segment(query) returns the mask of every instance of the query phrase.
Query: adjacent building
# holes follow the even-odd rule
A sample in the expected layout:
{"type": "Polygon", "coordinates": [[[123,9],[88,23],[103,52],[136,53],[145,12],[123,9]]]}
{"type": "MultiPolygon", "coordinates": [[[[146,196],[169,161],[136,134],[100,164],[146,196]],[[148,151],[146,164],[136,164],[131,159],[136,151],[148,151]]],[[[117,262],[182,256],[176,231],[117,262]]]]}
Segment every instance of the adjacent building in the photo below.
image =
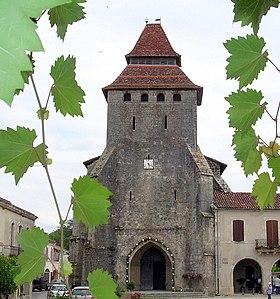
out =
{"type": "Polygon", "coordinates": [[[0,254],[7,256],[14,256],[20,254],[20,249],[16,240],[16,235],[24,229],[31,229],[34,225],[37,216],[21,208],[14,205],[9,201],[0,197],[0,254]]]}
{"type": "Polygon", "coordinates": [[[274,265],[279,267],[280,261],[280,246],[278,233],[280,220],[280,197],[278,194],[276,200],[274,209],[267,209],[260,211],[254,198],[248,193],[239,193],[214,191],[214,197],[213,212],[215,217],[216,265],[217,289],[217,293],[224,294],[231,294],[241,292],[256,292],[265,291],[268,283],[280,273],[272,272],[274,265]]]}
{"type": "MultiPolygon", "coordinates": [[[[49,283],[54,280],[62,280],[59,276],[59,271],[61,258],[61,247],[57,245],[55,241],[50,240],[49,243],[45,249],[45,252],[48,257],[48,259],[44,268],[44,273],[42,277],[40,279],[42,283],[43,288],[46,288],[49,283]]],[[[63,249],[63,260],[68,260],[68,256],[69,254],[68,250],[63,249]]]]}
{"type": "Polygon", "coordinates": [[[181,56],[172,47],[161,24],[147,24],[131,52],[125,56],[127,65],[113,83],[102,89],[108,105],[107,132],[107,145],[102,155],[91,159],[84,163],[90,176],[97,179],[111,190],[113,194],[110,220],[108,225],[104,225],[93,231],[87,231],[82,223],[74,223],[72,242],[70,248],[70,258],[74,266],[72,284],[85,284],[88,272],[98,267],[108,270],[123,288],[129,282],[134,281],[136,290],[169,290],[180,289],[191,292],[200,291],[210,295],[221,294],[231,294],[242,291],[257,291],[262,281],[267,283],[270,278],[272,265],[277,262],[279,253],[275,246],[280,218],[277,211],[269,209],[259,213],[255,201],[247,194],[233,193],[221,176],[226,167],[224,163],[203,155],[197,143],[197,107],[202,104],[203,88],[193,83],[181,69],[181,56]]]}
{"type": "MultiPolygon", "coordinates": [[[[34,226],[37,216],[21,208],[14,205],[9,201],[0,197],[0,254],[8,257],[15,256],[19,255],[21,251],[16,239],[16,235],[25,229],[30,229],[34,226]]],[[[16,297],[25,294],[26,299],[30,297],[31,289],[30,284],[26,283],[21,286],[16,295],[16,297]]]]}

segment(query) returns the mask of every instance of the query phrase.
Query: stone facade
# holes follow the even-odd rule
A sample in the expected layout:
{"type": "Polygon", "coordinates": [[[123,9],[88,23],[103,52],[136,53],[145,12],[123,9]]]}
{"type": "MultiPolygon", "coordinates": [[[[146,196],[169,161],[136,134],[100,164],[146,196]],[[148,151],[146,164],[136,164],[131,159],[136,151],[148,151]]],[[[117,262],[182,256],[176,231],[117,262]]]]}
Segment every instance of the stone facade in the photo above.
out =
{"type": "Polygon", "coordinates": [[[202,88],[194,84],[181,70],[181,56],[173,50],[160,24],[147,24],[132,51],[126,55],[127,66],[114,82],[102,89],[108,104],[107,135],[107,145],[101,156],[90,159],[84,163],[90,176],[97,179],[111,190],[113,194],[110,220],[108,225],[104,225],[93,231],[88,231],[81,222],[74,224],[70,258],[74,266],[72,284],[86,284],[88,272],[99,267],[108,270],[123,288],[127,283],[133,281],[137,290],[167,290],[178,289],[191,292],[200,291],[210,295],[232,295],[243,291],[251,293],[265,291],[265,286],[272,277],[280,276],[280,273],[272,273],[272,267],[280,269],[280,241],[278,236],[279,224],[280,194],[276,196],[275,210],[268,208],[260,212],[255,199],[248,193],[233,193],[221,176],[226,167],[223,163],[203,155],[197,144],[197,107],[202,103],[202,88]]]}
{"type": "Polygon", "coordinates": [[[86,283],[87,272],[98,267],[108,270],[124,288],[127,282],[134,281],[136,290],[171,290],[176,287],[191,291],[207,291],[211,294],[215,294],[214,219],[210,207],[213,201],[213,193],[214,175],[209,164],[197,145],[197,105],[201,103],[202,88],[192,83],[180,69],[180,56],[172,48],[159,24],[148,24],[144,30],[133,51],[127,55],[128,66],[115,82],[103,89],[108,103],[107,138],[107,145],[102,155],[85,162],[89,174],[113,191],[111,213],[109,224],[100,227],[93,232],[88,232],[81,223],[74,225],[72,247],[70,258],[75,264],[73,279],[73,284],[86,283]],[[158,56],[154,57],[152,46],[153,41],[145,40],[157,32],[156,38],[164,40],[160,57],[171,56],[170,63],[177,62],[177,65],[140,65],[136,67],[130,63],[130,57],[142,56],[141,60],[158,62],[158,56]],[[140,52],[137,47],[141,43],[147,46],[147,50],[140,52]],[[143,83],[143,71],[148,79],[143,83]],[[145,167],[147,161],[153,164],[145,167]],[[82,233],[86,235],[85,239],[80,237],[82,233]],[[129,92],[129,100],[124,99],[129,92]],[[153,60],[149,60],[149,56],[153,56],[153,60]],[[156,72],[157,76],[149,75],[156,72]],[[146,98],[142,99],[144,93],[146,98]]]}

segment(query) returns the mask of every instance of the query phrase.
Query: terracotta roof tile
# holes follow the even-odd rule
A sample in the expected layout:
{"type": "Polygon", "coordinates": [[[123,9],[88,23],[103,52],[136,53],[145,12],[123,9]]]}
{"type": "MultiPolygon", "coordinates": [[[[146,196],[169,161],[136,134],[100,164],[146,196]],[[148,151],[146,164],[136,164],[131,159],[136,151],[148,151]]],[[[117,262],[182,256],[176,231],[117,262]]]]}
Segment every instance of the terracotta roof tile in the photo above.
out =
{"type": "MultiPolygon", "coordinates": [[[[226,193],[217,191],[214,191],[214,203],[217,208],[230,209],[243,209],[248,210],[246,209],[255,210],[259,210],[256,200],[250,193],[240,192],[230,192],[226,193]]],[[[276,209],[280,209],[280,194],[277,194],[274,208],[276,209]]],[[[273,208],[269,208],[267,209],[271,209],[273,208]]]]}
{"type": "Polygon", "coordinates": [[[160,24],[147,24],[141,34],[135,46],[132,51],[126,55],[127,62],[129,57],[156,57],[160,56],[165,57],[175,57],[178,65],[181,66],[181,55],[180,55],[174,51],[163,29],[160,24]]]}
{"type": "Polygon", "coordinates": [[[107,99],[107,91],[114,89],[183,89],[198,90],[198,105],[202,104],[201,103],[202,93],[202,87],[199,86],[193,83],[178,66],[164,65],[166,66],[152,65],[128,65],[113,83],[103,88],[104,94],[107,99]]]}

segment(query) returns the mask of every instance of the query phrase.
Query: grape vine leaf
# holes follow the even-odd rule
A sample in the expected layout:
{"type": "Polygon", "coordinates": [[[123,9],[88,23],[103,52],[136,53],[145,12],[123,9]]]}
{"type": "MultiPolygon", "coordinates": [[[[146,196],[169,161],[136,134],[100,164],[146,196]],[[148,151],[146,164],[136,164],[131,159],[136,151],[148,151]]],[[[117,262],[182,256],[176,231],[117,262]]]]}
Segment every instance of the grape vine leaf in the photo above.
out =
{"type": "Polygon", "coordinates": [[[233,145],[235,145],[234,149],[235,151],[235,156],[237,160],[242,162],[242,166],[244,170],[245,175],[248,176],[248,175],[253,173],[257,173],[261,166],[262,156],[261,158],[261,153],[257,148],[259,142],[259,138],[255,135],[253,128],[246,133],[245,134],[240,131],[236,131],[233,136],[233,145]]]}
{"type": "Polygon", "coordinates": [[[9,105],[11,105],[15,94],[19,90],[23,90],[24,86],[24,72],[31,72],[33,69],[32,63],[25,51],[39,52],[44,50],[39,37],[36,32],[37,25],[32,19],[36,19],[41,15],[43,11],[48,9],[72,1],[70,0],[0,0],[0,55],[0,98],[9,105]]]}
{"type": "Polygon", "coordinates": [[[75,65],[76,61],[74,57],[68,56],[64,61],[64,56],[60,56],[55,62],[55,64],[51,68],[51,72],[50,74],[54,81],[54,85],[52,89],[52,94],[54,97],[54,103],[56,110],[61,112],[64,116],[68,114],[72,116],[83,116],[81,108],[81,103],[85,102],[83,98],[85,94],[81,87],[77,83],[75,79],[75,65]]]}
{"type": "Polygon", "coordinates": [[[268,165],[270,169],[271,167],[272,171],[273,176],[278,184],[279,186],[280,184],[280,157],[278,156],[277,158],[273,157],[269,157],[268,160],[268,165]]]}
{"type": "Polygon", "coordinates": [[[67,261],[69,260],[64,260],[63,265],[64,272],[64,276],[70,276],[68,275],[72,274],[72,266],[71,262],[67,261]]]}
{"type": "Polygon", "coordinates": [[[257,34],[258,32],[262,17],[266,15],[269,10],[273,7],[277,8],[279,5],[279,0],[267,0],[263,1],[257,0],[231,0],[234,4],[234,22],[236,22],[241,21],[241,25],[244,26],[251,24],[254,34],[257,34]]]}
{"type": "Polygon", "coordinates": [[[57,36],[63,40],[64,40],[67,30],[68,25],[72,25],[73,23],[85,18],[85,14],[83,10],[85,8],[82,6],[78,4],[86,2],[86,0],[73,0],[71,1],[73,2],[62,5],[56,7],[51,9],[48,11],[50,23],[52,28],[55,24],[57,28],[57,36]]]}
{"type": "Polygon", "coordinates": [[[260,174],[256,180],[255,180],[252,192],[252,195],[255,196],[259,206],[262,210],[267,207],[269,206],[273,207],[276,195],[277,188],[277,184],[271,181],[269,174],[267,172],[263,172],[265,173],[260,174]]]}
{"type": "Polygon", "coordinates": [[[239,80],[239,89],[252,83],[254,79],[257,79],[260,72],[263,71],[266,65],[268,54],[268,52],[263,50],[265,43],[264,39],[254,35],[248,35],[245,37],[238,37],[237,39],[233,38],[230,40],[228,40],[223,44],[230,54],[230,55],[227,59],[228,65],[226,66],[227,74],[227,79],[235,79],[239,80]]]}
{"type": "Polygon", "coordinates": [[[118,299],[118,297],[115,293],[116,291],[117,285],[114,281],[111,276],[108,272],[101,269],[97,269],[94,271],[89,273],[88,278],[89,285],[91,293],[95,299],[118,299]]]}
{"type": "Polygon", "coordinates": [[[256,90],[248,89],[245,91],[240,90],[236,93],[231,93],[228,97],[224,98],[229,102],[231,106],[227,112],[229,115],[229,126],[235,128],[245,133],[255,124],[258,119],[262,117],[267,104],[267,102],[261,103],[263,96],[261,91],[257,92],[256,90]]]}
{"type": "Polygon", "coordinates": [[[10,172],[14,175],[16,184],[18,183],[20,179],[28,169],[28,168],[33,166],[36,162],[40,161],[41,162],[45,160],[44,158],[43,143],[34,148],[33,142],[37,136],[35,130],[31,130],[27,128],[17,126],[17,129],[7,128],[7,130],[0,130],[0,168],[6,167],[5,174],[10,172]]]}
{"type": "Polygon", "coordinates": [[[268,144],[270,145],[264,145],[260,146],[260,150],[264,153],[267,158],[272,157],[279,158],[279,155],[280,145],[274,141],[272,141],[268,144]]]}
{"type": "Polygon", "coordinates": [[[20,272],[15,278],[15,283],[18,285],[22,284],[25,282],[30,282],[37,277],[40,277],[44,271],[44,267],[47,260],[47,257],[45,253],[45,248],[49,242],[49,238],[47,234],[37,227],[34,227],[30,230],[25,230],[20,233],[16,236],[17,241],[23,250],[23,251],[18,257],[18,263],[20,266],[20,272]]]}
{"type": "Polygon", "coordinates": [[[42,108],[41,108],[37,111],[37,115],[40,120],[45,119],[43,120],[48,120],[49,116],[49,110],[45,110],[47,109],[44,107],[42,108]]]}
{"type": "Polygon", "coordinates": [[[72,198],[74,217],[77,221],[81,221],[88,227],[96,227],[102,224],[106,224],[108,220],[109,214],[108,208],[111,206],[111,202],[107,199],[112,193],[104,186],[96,180],[91,179],[90,176],[84,176],[73,180],[71,189],[75,195],[72,198]]]}

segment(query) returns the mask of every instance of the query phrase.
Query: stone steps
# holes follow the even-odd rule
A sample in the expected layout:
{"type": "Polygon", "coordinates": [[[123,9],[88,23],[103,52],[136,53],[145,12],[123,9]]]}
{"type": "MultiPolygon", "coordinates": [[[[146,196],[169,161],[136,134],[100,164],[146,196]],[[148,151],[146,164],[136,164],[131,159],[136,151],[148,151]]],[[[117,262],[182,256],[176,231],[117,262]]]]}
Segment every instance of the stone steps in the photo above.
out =
{"type": "MultiPolygon", "coordinates": [[[[132,292],[132,294],[135,293],[140,293],[141,295],[140,299],[178,299],[184,299],[197,298],[201,298],[206,297],[204,293],[200,292],[146,292],[141,291],[139,292],[135,291],[137,292],[132,292]]],[[[125,299],[130,299],[130,294],[128,293],[126,293],[120,298],[125,299]]]]}

